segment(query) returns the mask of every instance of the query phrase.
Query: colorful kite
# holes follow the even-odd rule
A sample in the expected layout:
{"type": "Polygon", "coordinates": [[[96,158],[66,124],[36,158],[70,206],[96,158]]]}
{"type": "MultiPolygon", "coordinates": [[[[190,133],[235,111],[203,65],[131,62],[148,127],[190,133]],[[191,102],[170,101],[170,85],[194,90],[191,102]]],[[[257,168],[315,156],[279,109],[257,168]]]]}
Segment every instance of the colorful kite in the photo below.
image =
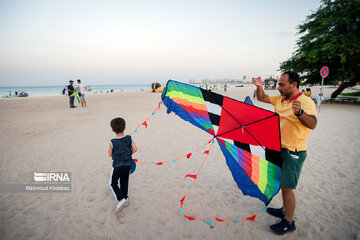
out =
{"type": "Polygon", "coordinates": [[[248,195],[259,199],[268,205],[274,196],[278,193],[280,186],[280,177],[282,162],[281,158],[279,118],[278,114],[196,87],[175,81],[169,80],[162,95],[162,100],[167,109],[168,113],[173,112],[183,119],[202,129],[216,138],[225,157],[228,166],[234,179],[244,195],[248,195]]]}

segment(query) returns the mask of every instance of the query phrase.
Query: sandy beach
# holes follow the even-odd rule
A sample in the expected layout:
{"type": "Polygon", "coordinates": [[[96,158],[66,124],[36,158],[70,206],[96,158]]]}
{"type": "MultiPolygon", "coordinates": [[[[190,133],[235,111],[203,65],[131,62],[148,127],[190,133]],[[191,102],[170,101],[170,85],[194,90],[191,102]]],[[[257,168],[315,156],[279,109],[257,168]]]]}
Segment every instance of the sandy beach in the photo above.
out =
{"type": "MultiPolygon", "coordinates": [[[[213,222],[210,226],[203,221],[190,221],[180,213],[180,201],[192,179],[183,177],[188,174],[195,174],[203,159],[203,151],[193,152],[211,139],[210,135],[173,114],[167,114],[165,105],[148,120],[148,128],[141,126],[133,136],[139,151],[133,156],[140,161],[149,162],[170,161],[190,152],[194,153],[190,159],[186,158],[159,166],[152,164],[138,164],[135,173],[131,175],[129,188],[130,204],[117,215],[113,213],[116,203],[108,185],[112,160],[107,154],[110,139],[114,137],[109,124],[113,117],[123,117],[127,122],[126,133],[130,133],[150,115],[161,100],[160,93],[136,92],[128,93],[90,94],[86,96],[88,107],[83,109],[77,102],[77,108],[69,109],[68,97],[62,96],[0,99],[0,127],[1,131],[0,148],[0,182],[3,187],[10,184],[35,184],[33,172],[71,172],[71,192],[64,193],[12,192],[1,190],[0,195],[0,234],[2,239],[353,239],[360,234],[360,166],[358,162],[360,154],[360,104],[325,103],[321,105],[321,111],[318,115],[318,125],[310,134],[308,142],[308,154],[297,189],[295,218],[297,230],[282,237],[270,233],[269,226],[278,220],[262,211],[254,221],[224,222],[213,222]]],[[[190,216],[208,218],[246,218],[258,212],[263,205],[259,200],[244,196],[234,182],[218,145],[215,143],[203,168],[184,205],[190,216]]],[[[225,95],[243,101],[248,94],[252,97],[254,88],[231,88],[225,95]]],[[[282,201],[279,193],[270,205],[278,208],[282,201]]],[[[273,111],[273,106],[255,101],[256,105],[273,111]]],[[[335,89],[325,89],[325,98],[335,89]]],[[[266,91],[271,95],[278,91],[266,91]]],[[[221,88],[218,93],[225,94],[221,88]]]]}

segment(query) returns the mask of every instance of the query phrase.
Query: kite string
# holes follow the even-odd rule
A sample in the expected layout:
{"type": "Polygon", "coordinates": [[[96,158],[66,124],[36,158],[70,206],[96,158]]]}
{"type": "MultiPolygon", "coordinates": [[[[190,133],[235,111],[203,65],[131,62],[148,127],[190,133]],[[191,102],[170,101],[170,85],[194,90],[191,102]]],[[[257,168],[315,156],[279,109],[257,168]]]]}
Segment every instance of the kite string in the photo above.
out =
{"type": "MultiPolygon", "coordinates": [[[[213,138],[200,147],[197,148],[191,151],[190,153],[186,154],[183,155],[175,159],[170,161],[150,162],[141,162],[136,159],[133,160],[136,162],[142,164],[149,164],[162,165],[165,163],[175,162],[185,157],[190,158],[193,152],[196,152],[203,148],[211,142],[214,138],[213,138]]],[[[157,111],[160,110],[161,104],[164,102],[160,101],[158,104],[158,105],[154,110],[151,115],[148,116],[142,123],[138,125],[134,131],[129,134],[130,135],[134,134],[132,133],[137,133],[139,128],[143,125],[144,125],[146,129],[148,125],[147,124],[148,120],[153,116],[154,116],[157,111]]]]}
{"type": "Polygon", "coordinates": [[[254,221],[256,216],[263,211],[265,211],[265,206],[262,207],[260,211],[250,217],[245,218],[225,219],[215,218],[217,219],[207,219],[192,217],[188,214],[183,206],[187,195],[190,191],[197,179],[198,174],[199,174],[203,167],[207,159],[211,149],[214,142],[214,138],[212,139],[207,143],[211,142],[211,145],[210,145],[208,150],[204,152],[205,156],[203,162],[202,162],[200,167],[195,175],[191,175],[189,174],[184,177],[184,178],[189,177],[194,178],[194,180],[190,186],[188,186],[188,188],[182,199],[180,201],[181,203],[180,212],[184,214],[184,216],[190,220],[195,220],[204,221],[209,225],[212,227],[211,224],[212,221],[221,221],[219,222],[226,221],[231,221],[236,222],[244,220],[250,220],[254,221]]]}
{"type": "Polygon", "coordinates": [[[187,175],[183,178],[190,177],[191,177],[195,179],[192,183],[188,188],[183,197],[180,201],[181,203],[181,207],[180,212],[184,213],[184,216],[190,220],[212,220],[210,219],[202,219],[191,217],[188,215],[184,207],[183,207],[187,194],[188,194],[195,183],[197,179],[197,177],[204,165],[206,161],[212,147],[214,142],[214,141],[215,136],[211,141],[210,139],[211,144],[208,150],[204,152],[205,156],[204,159],[201,164],[200,167],[195,175],[187,175]]]}
{"type": "Polygon", "coordinates": [[[142,164],[148,164],[163,165],[165,163],[175,162],[185,157],[187,157],[188,160],[191,157],[192,153],[196,152],[204,148],[206,148],[204,147],[213,141],[211,140],[215,139],[213,138],[206,143],[200,147],[198,147],[190,152],[190,153],[185,154],[173,160],[168,161],[152,162],[141,162],[136,159],[133,160],[136,162],[142,164]]]}
{"type": "Polygon", "coordinates": [[[205,162],[206,162],[208,156],[214,142],[214,138],[212,138],[207,144],[211,142],[211,143],[208,150],[203,153],[203,154],[207,155],[204,158],[203,162],[201,163],[200,167],[195,175],[196,177],[194,182],[193,180],[193,182],[188,189],[185,194],[184,197],[186,197],[186,196],[192,187],[193,185],[196,181],[196,179],[199,173],[203,167],[205,162]]]}
{"type": "Polygon", "coordinates": [[[139,128],[143,125],[144,125],[146,129],[147,127],[147,121],[159,110],[162,103],[162,102],[161,100],[158,104],[158,105],[152,113],[152,114],[147,117],[144,122],[143,122],[136,127],[134,131],[129,134],[129,135],[133,135],[132,134],[137,132],[139,128]]]}

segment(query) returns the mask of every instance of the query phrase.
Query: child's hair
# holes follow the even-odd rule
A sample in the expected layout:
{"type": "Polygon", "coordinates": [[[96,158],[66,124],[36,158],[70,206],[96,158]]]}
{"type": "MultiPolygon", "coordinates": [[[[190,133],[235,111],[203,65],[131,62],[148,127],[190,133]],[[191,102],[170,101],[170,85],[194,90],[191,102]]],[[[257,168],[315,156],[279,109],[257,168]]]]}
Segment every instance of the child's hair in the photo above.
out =
{"type": "Polygon", "coordinates": [[[112,129],[115,133],[120,133],[124,132],[126,123],[124,119],[119,117],[120,118],[116,118],[112,119],[110,124],[112,129]]]}

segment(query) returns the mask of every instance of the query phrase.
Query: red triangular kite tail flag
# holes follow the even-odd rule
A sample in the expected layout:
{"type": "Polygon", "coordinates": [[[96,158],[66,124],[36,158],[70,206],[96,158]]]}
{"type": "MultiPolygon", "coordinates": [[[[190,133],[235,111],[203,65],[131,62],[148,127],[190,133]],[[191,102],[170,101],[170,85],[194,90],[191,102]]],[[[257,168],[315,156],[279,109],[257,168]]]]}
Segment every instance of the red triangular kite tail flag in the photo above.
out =
{"type": "Polygon", "coordinates": [[[247,220],[255,221],[256,215],[256,214],[246,219],[247,220]]]}
{"type": "Polygon", "coordinates": [[[197,178],[197,177],[196,173],[195,175],[191,175],[189,174],[184,177],[185,178],[189,177],[195,179],[197,178]]]}

